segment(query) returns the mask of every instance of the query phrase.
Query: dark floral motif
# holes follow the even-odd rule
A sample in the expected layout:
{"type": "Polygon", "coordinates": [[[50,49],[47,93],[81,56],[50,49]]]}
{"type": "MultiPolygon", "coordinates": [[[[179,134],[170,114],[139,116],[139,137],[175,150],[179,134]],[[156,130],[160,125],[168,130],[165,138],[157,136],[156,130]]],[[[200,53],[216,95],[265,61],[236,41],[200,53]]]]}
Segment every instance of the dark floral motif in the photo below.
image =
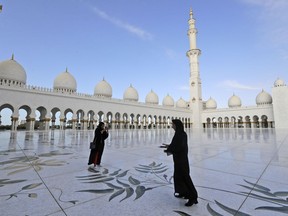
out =
{"type": "Polygon", "coordinates": [[[13,184],[23,182],[27,180],[16,180],[4,179],[0,179],[0,187],[2,187],[8,184],[13,184]]]}
{"type": "MultiPolygon", "coordinates": [[[[247,184],[248,185],[239,184],[242,188],[247,189],[250,191],[248,192],[244,192],[236,193],[239,195],[248,196],[255,199],[267,202],[267,203],[271,203],[273,206],[260,206],[254,209],[257,210],[267,210],[275,212],[280,212],[284,214],[288,214],[288,191],[281,191],[273,192],[268,188],[259,184],[250,182],[244,179],[244,180],[247,184]]],[[[215,200],[216,205],[230,215],[248,216],[252,216],[252,215],[241,212],[239,210],[231,208],[215,200]]],[[[207,209],[209,213],[213,216],[217,216],[222,215],[211,207],[208,202],[207,207],[207,209]]],[[[225,191],[223,192],[227,192],[229,191],[225,191]]],[[[230,193],[234,193],[236,192],[232,192],[230,193]]]]}
{"type": "MultiPolygon", "coordinates": [[[[108,188],[100,189],[94,189],[80,190],[76,192],[85,192],[99,194],[110,194],[109,201],[121,196],[120,202],[132,197],[135,193],[134,200],[138,199],[144,195],[146,191],[159,187],[172,184],[172,176],[168,178],[168,176],[164,173],[169,169],[164,165],[153,162],[151,164],[145,165],[140,164],[134,168],[137,172],[152,175],[158,178],[147,178],[150,180],[141,180],[130,175],[128,170],[123,171],[120,169],[110,173],[109,170],[104,168],[101,172],[90,168],[89,169],[92,174],[84,176],[77,176],[77,178],[85,183],[100,183],[105,184],[108,188]]],[[[253,198],[262,201],[273,204],[273,206],[260,206],[254,209],[257,210],[266,210],[288,214],[288,191],[279,191],[273,192],[268,188],[261,185],[244,180],[246,184],[238,184],[243,188],[249,190],[249,192],[237,192],[218,189],[219,188],[201,187],[208,189],[221,191],[227,193],[253,198]]],[[[246,213],[230,207],[216,200],[213,202],[227,215],[252,216],[252,215],[246,213]]],[[[218,211],[208,203],[206,207],[209,215],[216,216],[222,216],[223,214],[218,211]]],[[[175,209],[174,212],[182,216],[190,216],[189,214],[175,209]]]]}
{"type": "MultiPolygon", "coordinates": [[[[9,197],[5,200],[8,200],[14,197],[19,197],[17,196],[22,195],[24,194],[28,196],[30,198],[37,198],[37,193],[27,192],[25,191],[31,190],[43,184],[41,183],[33,183],[35,184],[30,184],[23,187],[18,191],[17,192],[5,195],[1,195],[1,197],[5,197],[5,196],[9,197]]],[[[14,181],[10,181],[10,182],[17,183],[19,182],[14,181]]]]}
{"type": "Polygon", "coordinates": [[[119,201],[121,202],[129,198],[134,194],[135,194],[134,200],[136,200],[143,196],[145,192],[164,185],[171,184],[171,178],[167,181],[167,175],[164,174],[162,177],[158,175],[163,173],[167,170],[166,166],[162,166],[162,164],[157,164],[154,162],[148,165],[140,165],[134,168],[136,171],[149,174],[152,174],[158,177],[162,181],[150,181],[152,180],[145,181],[141,181],[132,176],[128,176],[129,170],[123,171],[120,169],[110,174],[108,169],[105,169],[101,172],[96,171],[91,168],[88,169],[96,174],[89,175],[85,176],[78,176],[77,178],[86,183],[101,183],[106,184],[107,188],[105,189],[96,189],[80,190],[76,192],[86,192],[99,194],[108,193],[112,193],[109,198],[109,202],[120,195],[125,194],[123,198],[119,201]],[[153,184],[153,186],[150,185],[153,184]]]}
{"type": "Polygon", "coordinates": [[[0,165],[5,165],[12,164],[12,165],[2,168],[2,170],[12,170],[14,171],[8,173],[8,175],[10,175],[21,172],[31,169],[36,169],[34,170],[38,171],[42,170],[44,166],[61,166],[67,163],[64,161],[60,161],[52,159],[45,160],[41,158],[44,157],[49,157],[63,155],[69,155],[73,153],[61,153],[57,151],[51,151],[51,152],[40,154],[36,156],[27,156],[15,157],[11,159],[4,161],[0,162],[0,165]]]}

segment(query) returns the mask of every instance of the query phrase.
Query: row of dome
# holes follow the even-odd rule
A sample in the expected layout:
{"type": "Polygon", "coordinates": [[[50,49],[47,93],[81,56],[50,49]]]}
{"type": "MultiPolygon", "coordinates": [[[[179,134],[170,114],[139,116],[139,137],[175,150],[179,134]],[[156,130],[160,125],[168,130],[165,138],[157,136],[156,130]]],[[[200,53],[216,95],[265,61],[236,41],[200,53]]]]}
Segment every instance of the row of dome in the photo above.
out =
{"type": "MultiPolygon", "coordinates": [[[[256,103],[258,106],[261,105],[272,104],[272,99],[271,95],[263,90],[257,95],[256,99],[256,103]]],[[[229,98],[228,103],[229,108],[234,108],[241,107],[242,103],[240,98],[234,94],[229,98]]],[[[217,107],[217,103],[214,99],[210,97],[206,102],[206,109],[216,109],[217,107]]]]}
{"type": "MultiPolygon", "coordinates": [[[[22,85],[26,85],[27,76],[25,70],[18,62],[14,60],[14,55],[12,55],[12,59],[0,62],[0,79],[12,81],[17,84],[22,85]]],[[[53,85],[53,90],[61,92],[76,92],[77,88],[77,84],[75,78],[69,73],[67,69],[58,75],[55,79],[53,85]]],[[[112,88],[110,84],[103,79],[95,86],[94,91],[94,95],[105,98],[112,98],[112,88]]],[[[124,91],[123,99],[126,101],[133,101],[138,102],[139,98],[137,90],[131,85],[124,91]]],[[[159,104],[159,99],[156,93],[152,90],[146,95],[145,102],[149,104],[159,104]]],[[[174,101],[172,97],[168,94],[162,101],[163,106],[174,107],[174,101]]],[[[183,108],[187,108],[187,102],[181,98],[176,102],[176,107],[183,108]]]]}
{"type": "MultiPolygon", "coordinates": [[[[0,62],[0,79],[13,81],[22,85],[26,85],[26,81],[27,77],[26,73],[24,69],[18,62],[14,60],[14,55],[12,55],[12,59],[0,62]]],[[[66,70],[58,75],[55,79],[53,85],[53,90],[61,92],[76,92],[77,88],[77,84],[75,78],[66,70]]],[[[103,79],[95,86],[94,91],[94,95],[105,98],[112,98],[112,88],[110,84],[103,79]]],[[[133,101],[137,102],[139,98],[137,90],[131,85],[124,91],[123,99],[126,101],[133,101]]],[[[263,90],[256,96],[256,105],[272,104],[272,98],[270,94],[263,90]]],[[[151,90],[147,95],[145,99],[145,103],[152,104],[159,104],[159,99],[156,93],[151,90]]],[[[231,108],[241,107],[242,103],[240,98],[233,94],[228,101],[228,106],[231,108]]],[[[163,100],[162,104],[163,106],[174,107],[174,99],[168,94],[163,100]]],[[[216,101],[210,97],[206,102],[206,109],[216,109],[217,105],[216,101]]],[[[181,98],[176,102],[176,107],[183,108],[187,108],[187,102],[181,98]]],[[[278,79],[274,83],[274,87],[285,86],[284,80],[278,79]]]]}
{"type": "MultiPolygon", "coordinates": [[[[256,97],[256,102],[257,106],[263,105],[272,104],[273,100],[271,95],[262,89],[262,90],[256,97]]],[[[229,98],[228,103],[229,108],[234,108],[241,107],[242,105],[241,99],[237,96],[234,94],[229,98]]],[[[206,102],[206,109],[216,109],[217,107],[217,103],[211,96],[206,102]]],[[[285,82],[281,79],[278,78],[274,83],[274,87],[286,86],[285,82]]]]}

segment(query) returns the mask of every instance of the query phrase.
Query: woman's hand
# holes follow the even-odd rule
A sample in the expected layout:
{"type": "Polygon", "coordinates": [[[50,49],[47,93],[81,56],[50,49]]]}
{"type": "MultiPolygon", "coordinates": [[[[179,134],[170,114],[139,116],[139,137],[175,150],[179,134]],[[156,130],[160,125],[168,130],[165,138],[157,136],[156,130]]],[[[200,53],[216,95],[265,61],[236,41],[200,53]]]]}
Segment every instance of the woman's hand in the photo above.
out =
{"type": "Polygon", "coordinates": [[[160,146],[158,147],[163,148],[168,148],[169,146],[169,144],[164,144],[164,143],[160,146]]]}

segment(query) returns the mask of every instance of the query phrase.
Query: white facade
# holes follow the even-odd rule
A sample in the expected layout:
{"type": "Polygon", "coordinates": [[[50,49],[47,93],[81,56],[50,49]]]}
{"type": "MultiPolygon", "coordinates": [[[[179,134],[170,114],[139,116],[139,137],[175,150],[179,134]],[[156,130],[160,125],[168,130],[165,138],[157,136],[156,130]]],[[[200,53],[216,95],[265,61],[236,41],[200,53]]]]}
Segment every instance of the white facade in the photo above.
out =
{"type": "Polygon", "coordinates": [[[190,92],[190,98],[188,102],[181,98],[175,103],[173,98],[168,95],[164,98],[161,105],[159,105],[159,99],[156,93],[151,90],[147,95],[144,103],[138,102],[138,91],[131,85],[123,94],[123,99],[112,99],[112,87],[104,79],[95,86],[94,95],[84,94],[77,92],[77,82],[67,69],[56,77],[52,88],[30,86],[26,84],[27,77],[25,69],[17,62],[14,60],[14,56],[9,60],[0,62],[0,127],[1,125],[1,111],[6,108],[12,110],[11,123],[11,130],[17,130],[19,122],[19,110],[25,110],[27,112],[25,130],[34,130],[35,128],[44,130],[53,129],[57,120],[60,122],[60,129],[68,128],[85,130],[94,128],[98,121],[104,121],[113,128],[164,128],[168,127],[172,119],[177,118],[182,120],[186,127],[192,127],[196,128],[207,127],[233,128],[236,127],[265,127],[288,128],[288,89],[284,82],[280,79],[276,80],[272,89],[272,96],[268,93],[264,91],[260,92],[256,98],[256,106],[246,107],[242,107],[241,99],[236,95],[232,95],[228,102],[229,108],[217,109],[217,103],[212,97],[206,101],[202,101],[202,85],[200,76],[199,63],[198,59],[201,53],[196,44],[196,37],[197,31],[194,20],[192,10],[190,10],[190,17],[188,21],[188,35],[190,46],[186,54],[189,59],[189,66],[190,74],[189,78],[190,92]],[[72,113],[72,119],[67,119],[67,113],[72,113]],[[40,116],[36,117],[36,111],[40,112],[40,116]]]}
{"type": "Polygon", "coordinates": [[[279,86],[275,85],[274,86],[272,89],[273,106],[273,110],[275,122],[275,127],[278,128],[288,128],[288,88],[283,82],[283,84],[279,86]]]}

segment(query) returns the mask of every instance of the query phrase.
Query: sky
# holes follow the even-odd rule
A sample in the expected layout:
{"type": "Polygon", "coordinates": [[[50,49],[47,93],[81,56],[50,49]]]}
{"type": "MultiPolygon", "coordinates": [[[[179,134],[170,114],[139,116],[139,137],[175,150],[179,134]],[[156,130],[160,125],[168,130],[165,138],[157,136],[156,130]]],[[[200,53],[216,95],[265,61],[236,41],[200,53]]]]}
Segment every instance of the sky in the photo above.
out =
{"type": "Polygon", "coordinates": [[[217,101],[217,108],[227,108],[229,98],[234,94],[241,98],[242,106],[256,106],[255,98],[263,90],[271,94],[271,89],[276,79],[280,78],[288,84],[288,0],[124,0],[0,0],[0,5],[4,6],[0,14],[0,61],[9,60],[14,53],[14,59],[25,68],[27,76],[27,85],[39,86],[49,88],[53,88],[54,79],[67,68],[69,72],[77,80],[77,92],[93,95],[95,86],[104,78],[112,87],[112,98],[123,99],[124,92],[131,84],[139,93],[139,102],[145,102],[146,95],[152,90],[158,95],[160,105],[168,93],[176,102],[181,96],[184,100],[189,101],[189,61],[185,54],[189,49],[189,42],[187,34],[188,28],[189,10],[192,8],[198,32],[197,37],[197,47],[202,51],[199,59],[200,75],[202,82],[202,97],[205,102],[211,97],[217,101]]]}

